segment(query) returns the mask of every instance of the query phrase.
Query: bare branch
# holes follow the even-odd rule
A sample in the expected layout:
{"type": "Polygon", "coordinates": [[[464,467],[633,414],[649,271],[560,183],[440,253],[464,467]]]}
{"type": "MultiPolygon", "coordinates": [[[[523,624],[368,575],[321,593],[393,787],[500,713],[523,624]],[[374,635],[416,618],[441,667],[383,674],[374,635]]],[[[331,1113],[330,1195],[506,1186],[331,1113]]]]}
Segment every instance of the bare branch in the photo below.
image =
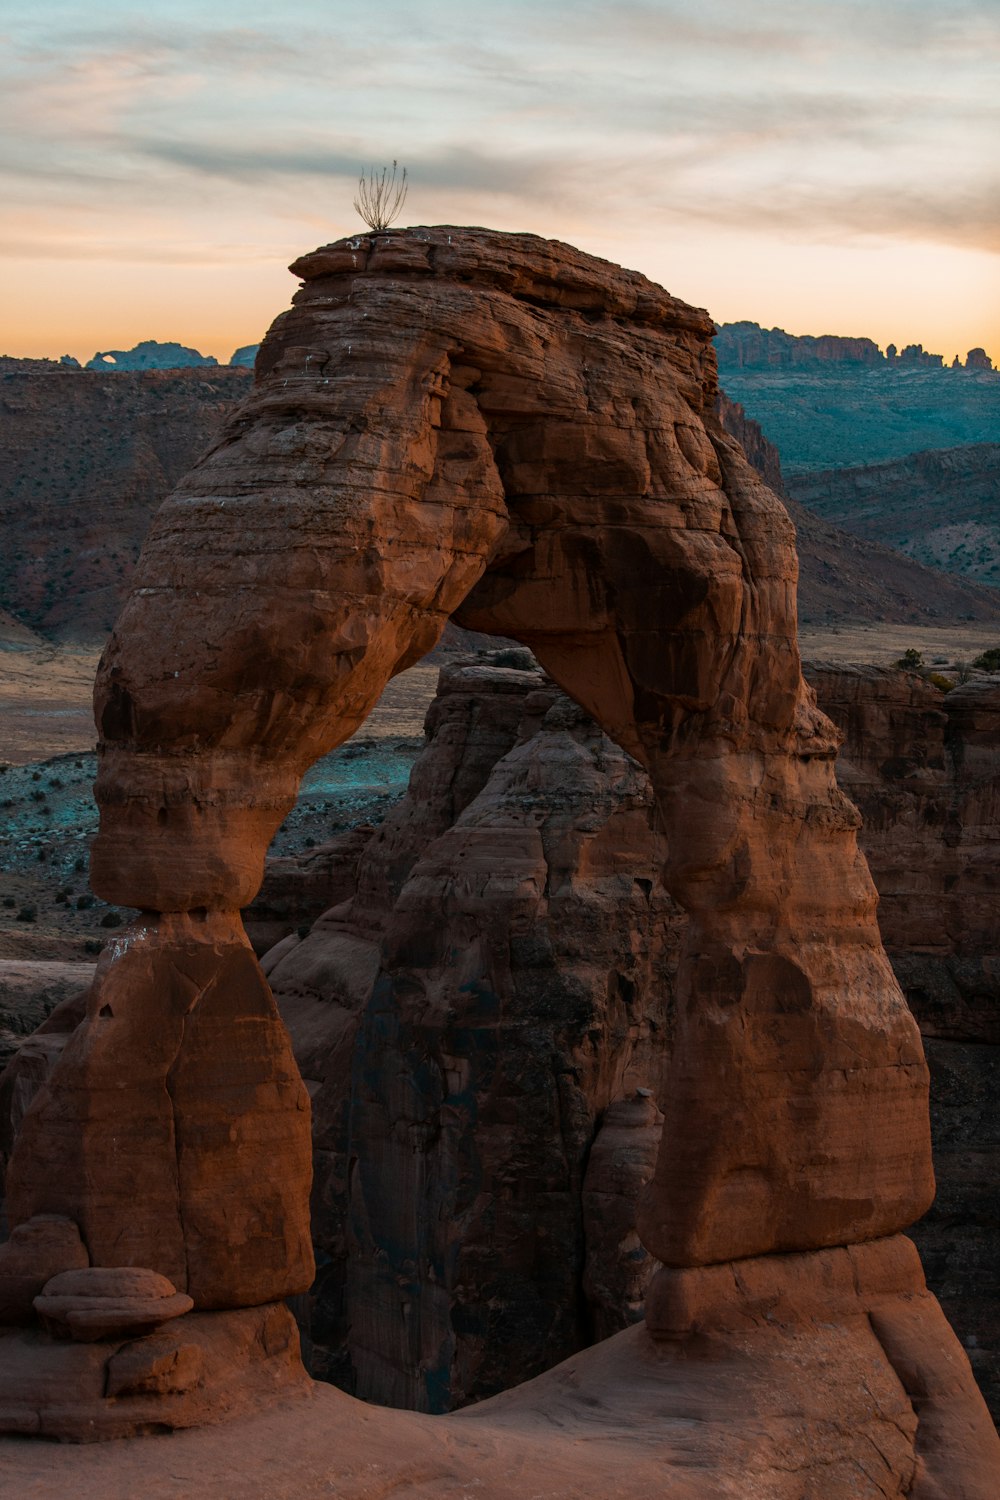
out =
{"type": "Polygon", "coordinates": [[[397,163],[394,159],[391,171],[384,166],[379,176],[373,166],[367,175],[362,173],[359,180],[358,192],[353,201],[353,207],[372,231],[386,230],[399,215],[407,194],[407,172],[404,166],[401,177],[397,177],[397,163]]]}

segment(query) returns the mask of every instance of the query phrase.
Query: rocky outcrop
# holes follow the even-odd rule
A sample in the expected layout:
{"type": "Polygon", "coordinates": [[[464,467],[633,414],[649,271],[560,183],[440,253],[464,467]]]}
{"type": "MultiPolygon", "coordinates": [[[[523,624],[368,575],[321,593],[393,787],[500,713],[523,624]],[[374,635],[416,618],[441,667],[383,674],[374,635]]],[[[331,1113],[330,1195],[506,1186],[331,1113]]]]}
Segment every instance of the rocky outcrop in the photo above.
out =
{"type": "MultiPolygon", "coordinates": [[[[29,369],[0,380],[0,639],[39,644],[31,628],[59,641],[103,642],[130,585],[133,567],[153,514],[174,483],[197,461],[250,388],[249,369],[258,346],[248,346],[244,368],[204,370],[124,374],[111,383],[91,372],[80,375],[29,369]]],[[[983,589],[929,570],[905,555],[870,545],[786,496],[796,527],[800,561],[799,608],[803,620],[868,619],[914,622],[947,616],[1000,620],[1000,603],[983,589]]],[[[741,444],[767,485],[784,496],[778,451],[737,402],[719,392],[720,415],[726,431],[741,444]]]]}
{"type": "MultiPolygon", "coordinates": [[[[83,1022],[26,1114],[7,1175],[11,1222],[54,1211],[76,1220],[95,1263],[148,1265],[189,1293],[198,1308],[239,1307],[296,1292],[308,1276],[308,1115],[270,999],[236,915],[259,888],[267,844],[292,804],[303,769],[359,726],[387,679],[433,646],[447,619],[523,641],[560,685],[648,770],[665,849],[664,884],[688,914],[660,1102],[665,1120],[653,1178],[639,1208],[643,1247],[694,1287],[714,1285],[716,1264],[892,1239],[931,1202],[926,1070],[918,1036],[877,936],[874,887],[856,844],[857,816],[834,782],[836,734],[803,682],[797,648],[793,532],[779,504],[717,422],[710,320],[639,277],[537,238],[442,228],[363,237],[322,248],[294,265],[306,284],[259,351],[254,396],[157,517],[97,679],[100,831],[91,858],[97,893],[146,913],[100,965],[83,1022]]],[[[983,1431],[966,1364],[955,1417],[907,1436],[897,1485],[949,1467],[956,1421],[974,1433],[970,1475],[1000,1455],[983,1431]]],[[[903,1354],[952,1359],[948,1335],[926,1302],[910,1308],[903,1354]]],[[[470,863],[448,915],[468,922],[479,882],[504,873],[503,849],[470,863]]],[[[392,953],[401,975],[434,939],[422,921],[392,953]]],[[[538,848],[537,830],[522,829],[513,848],[538,848]]],[[[681,1333],[682,1352],[699,1337],[694,1320],[681,1333]]],[[[469,989],[489,1021],[492,999],[469,989]]],[[[884,1375],[900,1361],[882,1344],[884,1375]]]]}
{"type": "Polygon", "coordinates": [[[636,1198],[652,1175],[662,1118],[651,1097],[663,1069],[683,920],[657,880],[664,854],[646,774],[537,671],[481,663],[446,668],[428,718],[428,746],[414,767],[409,791],[372,839],[357,868],[357,896],[320,919],[304,941],[285,943],[263,961],[312,1097],[316,1164],[312,1222],[320,1269],[307,1320],[313,1371],[376,1403],[439,1411],[492,1395],[638,1318],[654,1264],[635,1234],[636,1198]]]}
{"type": "Polygon", "coordinates": [[[886,357],[872,339],[835,336],[790,335],[780,328],[766,329],[753,322],[743,321],[719,326],[715,342],[720,369],[810,369],[830,365],[876,366],[885,364],[886,357]]]}
{"type": "MultiPolygon", "coordinates": [[[[817,475],[797,475],[786,487],[778,451],[740,404],[720,390],[717,409],[725,430],[739,442],[762,479],[782,498],[795,525],[799,568],[798,602],[800,623],[816,623],[844,619],[923,623],[942,618],[1000,620],[1000,600],[984,588],[942,574],[930,566],[941,549],[913,543],[912,534],[894,540],[900,551],[878,543],[878,524],[871,524],[867,512],[888,509],[876,485],[867,485],[868,506],[855,504],[860,497],[852,488],[856,474],[864,495],[866,476],[885,476],[890,495],[897,475],[907,473],[920,491],[915,472],[925,460],[928,501],[935,505],[935,525],[943,525],[942,510],[961,524],[960,515],[983,510],[985,465],[974,460],[962,464],[961,455],[986,454],[990,449],[953,450],[952,455],[922,455],[902,463],[817,475]],[[836,496],[841,529],[826,519],[828,500],[836,496]],[[968,496],[959,497],[958,472],[974,479],[968,496]],[[932,460],[950,457],[958,461],[939,470],[932,460]]],[[[992,553],[980,549],[978,576],[988,582],[992,553]]],[[[972,561],[968,546],[963,547],[962,559],[972,561]]],[[[907,509],[907,525],[913,525],[913,514],[907,509]]],[[[995,467],[986,487],[995,479],[995,467]]]]}
{"type": "Polygon", "coordinates": [[[96,353],[86,365],[86,369],[104,373],[129,372],[149,370],[174,370],[182,368],[215,367],[218,363],[214,356],[205,356],[195,349],[169,342],[165,343],[145,339],[128,351],[114,350],[96,353]]]}
{"type": "Polygon", "coordinates": [[[1000,848],[1000,678],[979,677],[945,694],[918,676],[893,670],[816,667],[808,672],[823,705],[846,734],[837,774],[864,818],[862,842],[880,893],[879,920],[887,950],[923,1033],[932,1077],[931,1095],[938,1196],[928,1216],[913,1230],[930,1280],[959,1331],[994,1413],[1000,1413],[1000,1222],[994,1184],[1000,1163],[995,1101],[1000,1093],[1000,959],[996,921],[1000,848]]]}
{"type": "Polygon", "coordinates": [[[920,452],[995,442],[1000,414],[1000,379],[996,371],[976,367],[958,371],[896,360],[880,365],[825,364],[803,369],[755,367],[726,364],[720,357],[720,381],[730,397],[741,404],[780,451],[786,478],[816,471],[878,464],[903,459],[920,452]]]}

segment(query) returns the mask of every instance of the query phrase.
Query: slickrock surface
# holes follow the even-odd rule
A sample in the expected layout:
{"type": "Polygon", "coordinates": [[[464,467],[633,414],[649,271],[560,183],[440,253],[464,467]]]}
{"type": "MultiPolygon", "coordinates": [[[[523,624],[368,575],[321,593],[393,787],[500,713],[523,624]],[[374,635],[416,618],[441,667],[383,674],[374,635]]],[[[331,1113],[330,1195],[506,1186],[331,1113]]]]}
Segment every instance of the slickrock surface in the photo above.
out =
{"type": "Polygon", "coordinates": [[[643,1325],[628,1329],[514,1390],[449,1416],[434,1417],[367,1406],[326,1385],[302,1400],[262,1403],[251,1419],[175,1435],[80,1449],[22,1440],[0,1442],[0,1483],[20,1500],[52,1500],[70,1493],[84,1500],[218,1500],[225,1495],[257,1500],[381,1500],[392,1494],[419,1500],[513,1500],[631,1500],[643,1494],[678,1500],[996,1500],[995,1437],[962,1353],[921,1279],[912,1247],[899,1238],[867,1246],[682,1272],[697,1331],[654,1339],[643,1325]]]}
{"type": "MultiPolygon", "coordinates": [[[[536,670],[484,664],[447,667],[428,717],[428,747],[415,765],[408,794],[372,838],[357,867],[357,896],[324,915],[304,941],[283,944],[263,961],[313,1100],[315,1160],[313,1230],[320,1270],[308,1316],[312,1368],[366,1399],[433,1412],[496,1393],[640,1316],[645,1286],[655,1265],[635,1233],[635,1202],[654,1167],[661,1117],[652,1099],[633,1096],[659,1087],[683,920],[657,880],[665,849],[655,829],[646,774],[536,670]]],[[[493,659],[517,661],[528,653],[501,652],[493,659]]]]}

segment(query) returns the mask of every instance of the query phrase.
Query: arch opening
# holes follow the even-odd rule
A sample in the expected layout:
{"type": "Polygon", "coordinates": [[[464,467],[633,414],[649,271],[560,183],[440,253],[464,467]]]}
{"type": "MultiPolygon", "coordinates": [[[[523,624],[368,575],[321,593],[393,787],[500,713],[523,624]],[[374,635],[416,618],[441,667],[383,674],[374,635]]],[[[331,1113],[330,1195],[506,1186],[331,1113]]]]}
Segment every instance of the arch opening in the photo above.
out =
{"type": "Polygon", "coordinates": [[[874,889],[856,843],[856,816],[832,778],[837,738],[801,679],[796,641],[794,536],[786,514],[715,420],[711,320],[636,276],[548,242],[476,231],[415,230],[327,247],[295,264],[305,284],[262,345],[254,393],[157,516],[96,683],[101,831],[92,859],[92,883],[106,899],[152,913],[103,956],[87,1017],[26,1119],[8,1179],[12,1223],[56,1211],[76,1220],[96,1264],[144,1264],[169,1276],[203,1308],[249,1306],[305,1290],[311,1281],[309,1107],[269,991],[252,958],[237,914],[260,886],[265,852],[308,766],[359,728],[389,677],[427,653],[448,620],[525,643],[557,683],[649,770],[667,842],[666,886],[691,917],[679,982],[677,1033],[663,1094],[664,1140],[640,1221],[643,1243],[665,1265],[683,1267],[879,1238],[911,1224],[932,1196],[925,1071],[918,1035],[878,940],[874,889]]]}

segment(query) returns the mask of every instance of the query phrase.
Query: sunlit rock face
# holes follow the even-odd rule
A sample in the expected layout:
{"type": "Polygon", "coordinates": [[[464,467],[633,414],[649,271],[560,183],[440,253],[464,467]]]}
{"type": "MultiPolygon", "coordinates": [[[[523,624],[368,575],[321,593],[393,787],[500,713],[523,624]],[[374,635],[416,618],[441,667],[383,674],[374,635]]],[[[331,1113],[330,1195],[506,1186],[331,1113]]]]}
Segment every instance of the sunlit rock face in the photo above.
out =
{"type": "MultiPolygon", "coordinates": [[[[91,860],[95,890],[145,914],[101,964],[84,1021],[27,1113],[9,1173],[11,1222],[52,1211],[78,1223],[94,1265],[135,1264],[165,1276],[201,1310],[272,1301],[308,1286],[309,1109],[285,1036],[237,915],[260,885],[266,846],[290,807],[303,769],[360,725],[388,678],[431,648],[447,620],[529,644],[544,670],[650,773],[668,893],[687,911],[672,1040],[662,1085],[663,1138],[637,1226],[644,1248],[663,1264],[655,1336],[676,1342],[682,1308],[714,1307],[717,1264],[878,1240],[886,1245],[932,1198],[925,1067],[918,1034],[878,940],[874,887],[856,844],[857,814],[833,780],[837,735],[802,680],[796,640],[794,536],[785,512],[718,424],[711,320],[637,275],[530,236],[434,228],[341,241],[295,263],[305,286],[259,350],[254,391],[211,451],[159,511],[97,679],[101,829],[91,860]]],[[[921,1296],[913,1268],[882,1277],[880,1251],[872,1277],[843,1303],[864,1326],[883,1283],[904,1300],[921,1296]]],[[[911,1379],[914,1337],[894,1324],[878,1356],[911,1379]]],[[[915,1300],[921,1375],[945,1336],[915,1300]]],[[[767,1270],[791,1288],[779,1307],[795,1325],[797,1271],[767,1270]]],[[[909,1428],[895,1492],[915,1474],[909,1428]]],[[[843,1356],[855,1373],[874,1350],[870,1340],[843,1356]]],[[[836,1442],[857,1442],[848,1422],[836,1442]]]]}

